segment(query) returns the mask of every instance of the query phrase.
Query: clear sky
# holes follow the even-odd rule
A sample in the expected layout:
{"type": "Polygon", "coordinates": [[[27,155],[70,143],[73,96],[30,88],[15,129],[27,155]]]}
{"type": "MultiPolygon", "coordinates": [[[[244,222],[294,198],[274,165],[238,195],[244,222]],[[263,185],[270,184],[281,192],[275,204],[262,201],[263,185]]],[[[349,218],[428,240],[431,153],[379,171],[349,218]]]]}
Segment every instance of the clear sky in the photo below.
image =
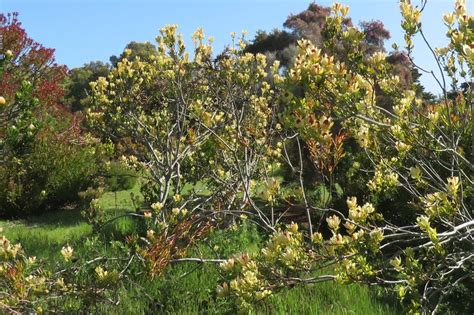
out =
{"type": "MultiPolygon", "coordinates": [[[[196,27],[203,27],[207,35],[215,37],[215,47],[218,51],[230,42],[230,32],[234,31],[238,33],[244,29],[249,32],[248,39],[259,29],[268,30],[282,27],[283,22],[290,13],[297,13],[307,8],[311,0],[84,0],[0,0],[0,9],[3,13],[16,11],[20,13],[19,19],[30,36],[47,47],[55,48],[58,63],[65,64],[70,68],[77,67],[94,60],[108,61],[109,56],[120,54],[127,43],[131,41],[154,41],[159,29],[166,24],[178,24],[181,32],[188,40],[196,27]]],[[[403,37],[400,26],[401,16],[398,9],[398,0],[338,0],[350,6],[350,15],[355,22],[376,19],[381,20],[392,34],[392,39],[387,42],[388,51],[393,42],[403,45],[403,37]]],[[[445,46],[445,28],[442,22],[442,13],[452,10],[454,0],[429,0],[422,20],[429,40],[434,47],[445,46]]],[[[436,66],[427,49],[418,41],[414,58],[422,66],[436,71],[436,66]]],[[[438,93],[435,81],[425,76],[421,78],[428,90],[438,93]]],[[[330,6],[333,1],[318,0],[318,4],[330,6]]]]}

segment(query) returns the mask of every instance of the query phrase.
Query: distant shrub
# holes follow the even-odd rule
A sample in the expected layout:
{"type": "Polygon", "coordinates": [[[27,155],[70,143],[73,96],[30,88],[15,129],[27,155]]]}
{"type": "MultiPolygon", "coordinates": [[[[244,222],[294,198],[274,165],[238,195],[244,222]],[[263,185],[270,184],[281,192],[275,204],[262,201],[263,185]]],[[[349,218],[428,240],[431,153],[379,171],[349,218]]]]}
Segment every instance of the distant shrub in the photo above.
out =
{"type": "Polygon", "coordinates": [[[93,181],[100,168],[102,152],[95,146],[59,141],[49,130],[46,135],[31,147],[28,153],[22,156],[18,155],[13,159],[4,163],[0,170],[0,216],[7,217],[22,217],[28,215],[34,215],[61,207],[69,203],[75,203],[79,200],[78,192],[86,189],[93,181]]]}
{"type": "Polygon", "coordinates": [[[112,162],[108,167],[105,176],[105,185],[107,190],[114,192],[123,190],[127,190],[132,188],[136,185],[137,179],[138,174],[133,170],[127,167],[120,163],[116,162],[112,162]]]}

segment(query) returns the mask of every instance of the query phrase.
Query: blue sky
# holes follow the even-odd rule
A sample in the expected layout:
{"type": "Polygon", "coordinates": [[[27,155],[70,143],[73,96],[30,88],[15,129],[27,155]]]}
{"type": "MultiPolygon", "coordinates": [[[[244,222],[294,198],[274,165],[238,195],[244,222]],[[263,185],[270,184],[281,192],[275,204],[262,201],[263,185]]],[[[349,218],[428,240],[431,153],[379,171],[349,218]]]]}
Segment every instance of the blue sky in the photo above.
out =
{"type": "MultiPolygon", "coordinates": [[[[234,31],[238,33],[244,29],[249,32],[248,39],[259,29],[268,30],[282,27],[283,22],[290,13],[297,13],[307,8],[309,0],[170,0],[9,0],[0,0],[1,13],[16,11],[20,13],[20,20],[30,36],[47,47],[55,48],[57,61],[72,68],[94,60],[108,61],[109,57],[114,54],[118,55],[129,41],[154,41],[159,29],[166,24],[178,24],[183,35],[188,38],[197,27],[203,27],[207,35],[215,37],[215,48],[219,50],[230,42],[230,32],[234,31]]],[[[392,43],[403,44],[403,35],[400,28],[400,16],[397,0],[340,0],[339,2],[350,6],[350,15],[354,21],[378,19],[382,21],[390,32],[393,38],[386,43],[389,50],[392,43]]],[[[422,20],[425,28],[427,37],[434,47],[444,46],[445,42],[445,28],[442,22],[442,14],[452,9],[454,0],[429,0],[422,20]]],[[[423,67],[436,70],[436,66],[427,49],[420,41],[414,43],[418,46],[414,56],[416,61],[423,67]]],[[[438,93],[435,81],[424,75],[421,80],[429,90],[438,93]]],[[[333,1],[320,0],[316,3],[329,6],[333,1]]]]}

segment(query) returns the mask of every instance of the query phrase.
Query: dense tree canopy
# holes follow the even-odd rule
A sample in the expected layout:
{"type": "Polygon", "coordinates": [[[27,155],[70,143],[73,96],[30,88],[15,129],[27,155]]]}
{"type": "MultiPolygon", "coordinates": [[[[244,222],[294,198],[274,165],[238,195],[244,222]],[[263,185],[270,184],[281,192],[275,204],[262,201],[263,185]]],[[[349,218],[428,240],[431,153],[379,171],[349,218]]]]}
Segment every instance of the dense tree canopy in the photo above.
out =
{"type": "Polygon", "coordinates": [[[116,66],[118,62],[125,58],[131,61],[135,60],[138,56],[142,60],[150,60],[151,56],[156,56],[157,54],[156,47],[152,43],[148,42],[138,42],[132,41],[127,44],[123,52],[119,56],[111,55],[110,60],[112,66],[116,66]],[[127,53],[128,50],[130,50],[130,53],[127,53]]]}
{"type": "Polygon", "coordinates": [[[66,94],[64,100],[72,112],[81,110],[84,108],[84,104],[87,100],[90,93],[90,82],[97,80],[100,77],[106,77],[110,70],[110,65],[99,61],[97,61],[88,63],[81,67],[70,69],[66,82],[66,94]]]}
{"type": "Polygon", "coordinates": [[[34,85],[33,96],[38,98],[41,102],[48,106],[57,105],[57,101],[64,93],[61,83],[66,74],[67,68],[56,63],[54,57],[54,49],[46,48],[40,44],[29,38],[18,19],[18,13],[5,14],[0,14],[0,32],[2,40],[1,52],[3,56],[9,57],[10,62],[4,64],[0,84],[0,90],[7,101],[11,101],[24,80],[30,81],[34,85]]]}

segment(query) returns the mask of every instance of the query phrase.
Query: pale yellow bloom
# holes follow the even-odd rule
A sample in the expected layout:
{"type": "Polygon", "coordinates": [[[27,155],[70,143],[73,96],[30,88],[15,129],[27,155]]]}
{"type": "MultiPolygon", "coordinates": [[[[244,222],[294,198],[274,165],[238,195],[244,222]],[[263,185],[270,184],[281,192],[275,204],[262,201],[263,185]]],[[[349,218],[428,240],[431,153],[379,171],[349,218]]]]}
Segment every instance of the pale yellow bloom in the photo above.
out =
{"type": "Polygon", "coordinates": [[[459,181],[459,177],[455,176],[453,177],[449,177],[447,180],[447,189],[450,194],[455,195],[457,194],[458,189],[460,185],[459,181]]]}
{"type": "Polygon", "coordinates": [[[415,167],[411,167],[410,170],[410,175],[413,179],[418,180],[421,178],[421,169],[417,166],[415,167]]]}
{"type": "Polygon", "coordinates": [[[74,250],[73,249],[73,248],[68,245],[63,247],[62,246],[61,253],[65,261],[70,261],[73,255],[74,250]]]}
{"type": "Polygon", "coordinates": [[[108,271],[104,270],[101,266],[99,266],[95,268],[95,271],[99,279],[103,279],[108,275],[108,271]]]}
{"type": "Polygon", "coordinates": [[[313,234],[312,241],[315,243],[322,243],[323,239],[323,237],[321,233],[320,232],[316,232],[314,233],[313,234]]]}
{"type": "Polygon", "coordinates": [[[348,197],[346,201],[347,204],[349,209],[355,209],[357,206],[357,197],[348,197]]]}
{"type": "Polygon", "coordinates": [[[228,272],[229,271],[233,269],[235,265],[235,259],[233,258],[231,258],[221,263],[220,264],[220,268],[223,270],[228,272]]]}
{"type": "Polygon", "coordinates": [[[327,218],[326,217],[326,222],[327,222],[330,229],[335,231],[339,229],[339,226],[341,222],[341,220],[338,216],[334,215],[327,218]]]}
{"type": "Polygon", "coordinates": [[[150,207],[155,211],[158,212],[162,210],[164,206],[165,205],[161,202],[157,202],[153,203],[150,207]]]}
{"type": "Polygon", "coordinates": [[[443,20],[444,20],[446,24],[451,25],[454,23],[454,14],[452,13],[447,13],[443,16],[443,20]]]}
{"type": "Polygon", "coordinates": [[[150,229],[151,230],[147,230],[147,238],[149,239],[153,239],[155,234],[155,231],[150,229]]]}
{"type": "Polygon", "coordinates": [[[173,200],[176,202],[180,202],[182,200],[182,196],[178,194],[176,194],[173,196],[173,200]]]}

